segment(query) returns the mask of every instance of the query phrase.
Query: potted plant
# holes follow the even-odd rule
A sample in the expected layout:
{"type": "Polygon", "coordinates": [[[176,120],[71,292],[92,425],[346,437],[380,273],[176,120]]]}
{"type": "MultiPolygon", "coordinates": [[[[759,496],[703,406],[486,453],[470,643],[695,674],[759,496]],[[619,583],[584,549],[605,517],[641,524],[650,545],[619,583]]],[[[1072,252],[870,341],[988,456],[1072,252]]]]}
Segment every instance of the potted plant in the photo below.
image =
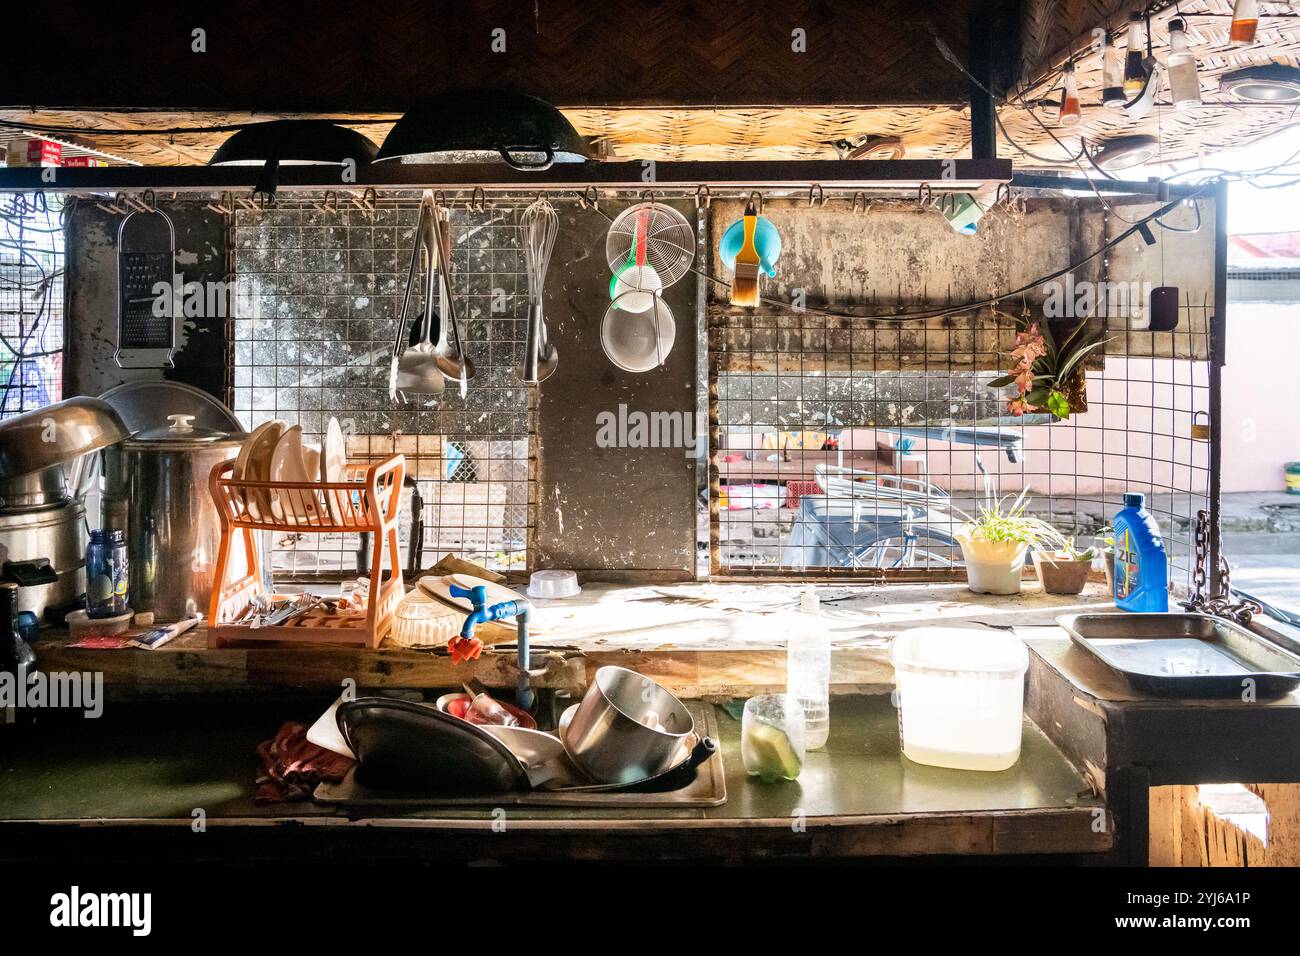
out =
{"type": "Polygon", "coordinates": [[[977,593],[1000,594],[1015,594],[1020,592],[1025,557],[1031,546],[1063,547],[1066,542],[1062,535],[1047,522],[1026,514],[1026,489],[1008,506],[1001,500],[980,507],[976,518],[967,517],[966,523],[955,536],[963,552],[969,588],[977,593]]]}
{"type": "Polygon", "coordinates": [[[1108,589],[1109,593],[1114,594],[1115,564],[1115,552],[1113,530],[1110,525],[1098,531],[1095,537],[1098,543],[1093,548],[1102,555],[1108,589]]]}
{"type": "Polygon", "coordinates": [[[1061,421],[1071,414],[1087,411],[1086,383],[1082,361],[1088,354],[1106,343],[1101,328],[1083,319],[1062,335],[1054,335],[1050,324],[1018,320],[1015,349],[1011,352],[1012,366],[1007,374],[988,382],[989,387],[998,389],[1015,384],[1018,394],[1007,401],[1007,410],[1015,416],[1046,410],[1061,421]]]}
{"type": "Polygon", "coordinates": [[[1033,553],[1035,571],[1046,594],[1076,595],[1082,592],[1097,552],[1096,547],[1081,551],[1075,548],[1073,539],[1066,539],[1063,547],[1054,550],[1036,549],[1033,553]]]}

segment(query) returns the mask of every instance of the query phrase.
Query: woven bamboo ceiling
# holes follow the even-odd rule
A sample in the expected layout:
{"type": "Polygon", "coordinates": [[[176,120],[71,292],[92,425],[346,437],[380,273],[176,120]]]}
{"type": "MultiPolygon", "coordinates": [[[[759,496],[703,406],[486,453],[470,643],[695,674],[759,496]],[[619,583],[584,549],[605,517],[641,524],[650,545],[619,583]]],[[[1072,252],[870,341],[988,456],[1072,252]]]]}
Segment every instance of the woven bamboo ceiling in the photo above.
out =
{"type": "MultiPolygon", "coordinates": [[[[684,1],[647,5],[615,0],[600,21],[636,23],[637,60],[629,60],[628,47],[610,48],[593,17],[553,13],[555,3],[505,4],[503,0],[478,0],[467,5],[485,37],[494,21],[507,23],[532,62],[551,63],[531,87],[561,105],[579,131],[600,141],[609,154],[628,159],[715,160],[834,158],[836,140],[856,141],[871,135],[900,137],[909,159],[967,156],[970,139],[967,79],[938,47],[936,33],[958,61],[966,60],[966,3],[787,3],[782,20],[722,17],[715,4],[684,1]],[[790,23],[805,24],[811,52],[794,61],[803,74],[790,77],[791,64],[753,51],[790,46],[790,23]],[[681,18],[695,18],[692,30],[680,29],[681,18]]],[[[1218,76],[1245,66],[1273,61],[1299,66],[1300,18],[1286,3],[1264,4],[1257,46],[1236,52],[1226,44],[1232,0],[1188,0],[1180,5],[1198,63],[1204,103],[1197,109],[1179,112],[1166,105],[1141,122],[1100,106],[1101,55],[1090,51],[1095,28],[1121,31],[1128,13],[1145,5],[1131,0],[1025,0],[1019,17],[1019,87],[999,112],[1007,136],[999,134],[999,152],[1022,168],[1072,164],[1052,133],[1073,153],[1081,136],[1096,144],[1111,136],[1142,132],[1159,136],[1163,161],[1181,160],[1252,141],[1292,121],[1295,108],[1230,104],[1218,91],[1218,76]],[[1067,133],[1057,126],[1054,106],[1061,65],[1073,55],[1084,105],[1084,121],[1067,133]]],[[[125,69],[95,109],[82,109],[69,80],[41,87],[51,106],[0,109],[0,120],[67,129],[63,137],[138,164],[163,165],[204,163],[228,132],[135,135],[100,133],[95,130],[172,130],[292,117],[335,117],[380,143],[399,111],[263,109],[265,94],[246,101],[256,112],[203,106],[233,95],[213,80],[163,108],[152,108],[125,69]]],[[[384,53],[419,75],[429,64],[415,59],[425,24],[413,18],[402,42],[384,53]]],[[[347,35],[352,53],[332,64],[342,87],[350,71],[363,72],[376,39],[347,35]]],[[[1153,16],[1154,52],[1163,59],[1172,4],[1153,16]]],[[[271,40],[249,31],[239,37],[268,59],[276,56],[271,40]]],[[[322,88],[312,100],[360,104],[366,98],[322,88]]],[[[335,50],[346,34],[325,30],[310,49],[335,50]]],[[[65,38],[70,40],[94,23],[65,24],[65,38]]],[[[382,35],[404,32],[387,17],[382,35]]],[[[240,97],[256,86],[245,78],[240,97]]],[[[433,60],[448,52],[444,41],[433,60]]]]}

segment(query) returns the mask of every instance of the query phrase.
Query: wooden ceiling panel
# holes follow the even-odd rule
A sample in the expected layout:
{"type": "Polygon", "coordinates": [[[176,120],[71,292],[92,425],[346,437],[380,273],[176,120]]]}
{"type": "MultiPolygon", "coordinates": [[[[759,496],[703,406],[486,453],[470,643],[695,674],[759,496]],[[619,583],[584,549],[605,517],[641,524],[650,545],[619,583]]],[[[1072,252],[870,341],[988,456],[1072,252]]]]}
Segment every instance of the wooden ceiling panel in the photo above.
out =
{"type": "Polygon", "coordinates": [[[932,26],[961,58],[965,56],[969,0],[847,2],[824,0],[754,0],[740,5],[708,0],[461,0],[453,3],[411,0],[369,5],[347,0],[273,4],[228,0],[197,13],[180,3],[81,4],[74,14],[58,4],[19,4],[20,35],[43,40],[9,50],[2,107],[204,109],[237,109],[274,112],[400,112],[427,95],[448,89],[511,87],[563,106],[692,105],[755,106],[963,103],[967,82],[939,53],[929,31],[932,26]],[[192,52],[192,30],[205,30],[206,52],[192,52]],[[804,30],[807,52],[792,51],[793,30],[804,30]],[[494,30],[504,30],[504,52],[493,51],[494,30]]]}

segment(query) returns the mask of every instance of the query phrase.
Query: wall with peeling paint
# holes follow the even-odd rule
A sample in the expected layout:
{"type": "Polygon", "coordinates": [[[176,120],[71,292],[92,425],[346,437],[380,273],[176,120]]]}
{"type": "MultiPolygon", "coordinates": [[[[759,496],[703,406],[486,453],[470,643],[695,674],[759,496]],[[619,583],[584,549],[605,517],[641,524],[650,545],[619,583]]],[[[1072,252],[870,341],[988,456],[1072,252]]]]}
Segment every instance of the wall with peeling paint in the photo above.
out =
{"type": "MultiPolygon", "coordinates": [[[[226,318],[178,318],[175,368],[119,370],[113,358],[117,334],[117,233],[122,217],[105,211],[90,202],[79,202],[69,220],[66,239],[64,395],[95,395],[126,381],[166,379],[194,385],[225,401],[226,318]]],[[[222,281],[225,277],[225,218],[196,202],[159,203],[175,226],[177,270],[186,282],[222,281]]]]}
{"type": "MultiPolygon", "coordinates": [[[[588,210],[566,206],[560,210],[560,231],[552,257],[545,302],[550,333],[560,352],[555,374],[539,387],[536,567],[577,569],[617,576],[626,571],[652,571],[680,579],[693,575],[695,556],[695,458],[682,448],[598,447],[597,416],[604,411],[617,415],[620,403],[631,411],[683,413],[694,420],[696,405],[696,278],[691,273],[663,293],[675,320],[675,342],[664,366],[639,375],[621,371],[606,358],[600,342],[601,322],[610,303],[605,244],[608,221],[588,210]]],[[[694,221],[694,206],[689,203],[672,203],[694,221]]]]}

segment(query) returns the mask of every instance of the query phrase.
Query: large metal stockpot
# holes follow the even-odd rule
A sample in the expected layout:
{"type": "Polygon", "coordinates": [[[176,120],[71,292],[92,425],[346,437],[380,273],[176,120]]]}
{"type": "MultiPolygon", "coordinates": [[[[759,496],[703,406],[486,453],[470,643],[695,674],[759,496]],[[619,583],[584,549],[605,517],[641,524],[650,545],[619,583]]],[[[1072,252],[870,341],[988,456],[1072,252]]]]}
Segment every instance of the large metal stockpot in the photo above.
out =
{"type": "Polygon", "coordinates": [[[126,531],[129,568],[129,599],[133,611],[152,611],[159,621],[175,620],[207,611],[220,539],[220,522],[207,483],[213,466],[234,457],[244,436],[194,426],[191,415],[174,414],[168,427],[144,430],[106,450],[102,525],[126,531]]]}

